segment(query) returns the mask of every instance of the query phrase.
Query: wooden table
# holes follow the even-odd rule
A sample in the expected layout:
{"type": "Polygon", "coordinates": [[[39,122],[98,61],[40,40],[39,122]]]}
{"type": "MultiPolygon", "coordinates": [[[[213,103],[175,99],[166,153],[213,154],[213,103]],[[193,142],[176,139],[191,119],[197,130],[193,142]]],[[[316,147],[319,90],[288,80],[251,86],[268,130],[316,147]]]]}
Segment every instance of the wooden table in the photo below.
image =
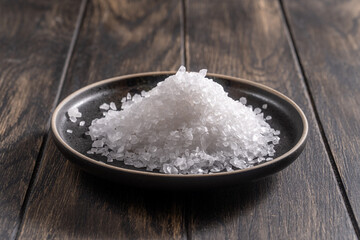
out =
{"type": "Polygon", "coordinates": [[[191,1],[169,0],[165,1],[81,0],[50,1],[46,0],[0,0],[0,239],[359,239],[360,203],[360,63],[360,2],[356,0],[343,1],[339,0],[261,0],[191,1]],[[272,87],[292,98],[304,111],[308,118],[310,129],[307,147],[295,163],[279,173],[248,186],[226,190],[216,189],[206,192],[165,192],[125,188],[85,173],[68,162],[57,149],[49,132],[49,120],[56,105],[70,93],[88,84],[110,77],[132,73],[163,70],[176,70],[181,64],[193,71],[206,68],[211,72],[246,78],[272,87]]]}

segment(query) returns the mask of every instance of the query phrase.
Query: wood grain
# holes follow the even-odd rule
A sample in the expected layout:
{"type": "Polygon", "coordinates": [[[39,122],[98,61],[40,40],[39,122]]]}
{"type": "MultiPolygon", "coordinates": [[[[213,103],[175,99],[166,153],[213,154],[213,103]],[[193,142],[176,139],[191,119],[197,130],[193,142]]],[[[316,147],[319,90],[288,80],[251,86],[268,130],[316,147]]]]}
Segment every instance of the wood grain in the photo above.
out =
{"type": "Polygon", "coordinates": [[[323,127],[342,180],[358,223],[360,222],[360,173],[359,151],[360,147],[360,59],[360,28],[359,24],[360,14],[360,5],[358,1],[283,1],[291,28],[295,37],[295,42],[315,103],[323,127]]]}
{"type": "Polygon", "coordinates": [[[53,105],[64,63],[74,29],[80,3],[76,1],[48,1],[44,0],[34,1],[0,1],[0,174],[0,239],[8,239],[16,234],[21,215],[20,211],[22,206],[43,138],[47,131],[47,123],[49,119],[49,114],[53,105]]]}
{"type": "MultiPolygon", "coordinates": [[[[172,192],[158,192],[135,189],[128,189],[110,182],[105,181],[86,174],[67,162],[65,158],[60,154],[51,140],[45,150],[45,154],[29,201],[19,239],[45,239],[49,238],[64,239],[179,239],[186,238],[184,219],[184,200],[179,194],[172,192]]],[[[113,76],[145,71],[166,70],[176,70],[180,64],[180,1],[112,1],[94,0],[89,3],[67,78],[65,82],[62,97],[83,86],[93,82],[113,76]]]]}
{"type": "Polygon", "coordinates": [[[204,1],[186,1],[187,25],[186,37],[188,66],[193,70],[205,68],[212,72],[241,77],[265,84],[282,92],[297,102],[308,117],[310,132],[307,147],[297,161],[288,168],[275,176],[268,178],[242,189],[212,193],[202,194],[189,198],[190,206],[187,219],[189,235],[194,239],[357,239],[345,206],[317,125],[303,81],[294,61],[282,18],[280,6],[277,1],[239,1],[231,0],[219,2],[204,1]]]}

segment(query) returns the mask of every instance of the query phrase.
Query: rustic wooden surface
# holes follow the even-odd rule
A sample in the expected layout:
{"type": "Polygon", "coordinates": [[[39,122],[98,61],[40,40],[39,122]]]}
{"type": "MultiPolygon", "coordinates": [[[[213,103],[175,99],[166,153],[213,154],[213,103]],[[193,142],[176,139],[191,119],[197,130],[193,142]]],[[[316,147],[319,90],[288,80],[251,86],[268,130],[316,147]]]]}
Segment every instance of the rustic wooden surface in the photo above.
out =
{"type": "Polygon", "coordinates": [[[0,239],[7,239],[359,239],[359,226],[360,206],[357,200],[360,196],[359,178],[360,164],[356,161],[359,150],[359,88],[359,72],[360,66],[358,21],[360,12],[360,1],[293,1],[261,0],[191,1],[179,0],[135,1],[93,0],[52,2],[23,0],[18,2],[0,0],[0,167],[1,171],[0,202],[0,239]],[[175,70],[183,63],[192,71],[207,67],[210,71],[249,79],[277,89],[297,102],[308,117],[310,129],[308,144],[301,156],[290,167],[275,175],[245,187],[207,192],[165,192],[125,188],[82,172],[68,162],[57,149],[48,134],[50,113],[56,103],[72,92],[90,83],[114,76],[147,71],[175,70]]]}
{"type": "Polygon", "coordinates": [[[47,124],[50,118],[50,112],[54,106],[64,64],[75,26],[80,4],[76,1],[51,1],[41,0],[39,1],[0,1],[0,183],[0,239],[8,239],[16,234],[22,215],[22,208],[26,194],[37,159],[41,156],[42,143],[47,137],[48,128],[47,124]]]}
{"type": "Polygon", "coordinates": [[[302,77],[296,67],[286,34],[280,7],[277,1],[225,1],[221,2],[197,1],[188,0],[187,5],[187,61],[192,70],[206,67],[212,71],[233,76],[243,77],[258,82],[263,83],[280,91],[294,100],[304,110],[309,122],[310,134],[307,147],[297,161],[288,168],[278,174],[255,185],[247,192],[237,191],[216,195],[210,194],[191,200],[189,232],[194,239],[303,239],[352,239],[356,237],[334,175],[313,113],[311,108],[302,77]],[[216,209],[215,213],[207,212],[207,209],[216,209]],[[208,201],[206,205],[200,204],[204,201],[208,201]],[[207,17],[207,21],[200,20],[207,17]]]}
{"type": "MultiPolygon", "coordinates": [[[[39,168],[38,176],[35,180],[34,187],[19,235],[19,239],[33,238],[38,239],[54,238],[63,239],[85,239],[89,238],[104,239],[131,239],[146,238],[155,239],[186,238],[186,233],[183,214],[185,206],[175,193],[158,193],[120,188],[112,183],[100,180],[82,172],[66,161],[51,140],[45,150],[44,158],[39,168]]],[[[180,51],[181,41],[180,13],[181,7],[179,1],[153,1],[121,2],[100,0],[89,2],[83,24],[70,66],[68,76],[64,84],[62,98],[81,87],[108,77],[136,72],[152,71],[168,69],[175,70],[181,63],[180,51]]]]}
{"type": "Polygon", "coordinates": [[[284,1],[284,5],[295,40],[295,44],[298,49],[304,72],[312,93],[313,98],[329,147],[329,151],[335,162],[345,188],[357,221],[360,222],[360,163],[359,159],[360,139],[360,41],[360,5],[358,1],[332,1],[330,8],[327,1],[307,1],[284,1]],[[309,10],[317,13],[312,15],[309,10]]]}

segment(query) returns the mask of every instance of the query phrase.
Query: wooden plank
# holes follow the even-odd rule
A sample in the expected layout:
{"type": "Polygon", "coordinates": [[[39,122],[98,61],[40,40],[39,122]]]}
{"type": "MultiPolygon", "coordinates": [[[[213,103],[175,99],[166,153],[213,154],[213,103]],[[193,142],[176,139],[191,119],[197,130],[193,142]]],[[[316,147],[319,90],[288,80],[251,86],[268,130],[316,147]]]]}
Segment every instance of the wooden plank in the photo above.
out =
{"type": "Polygon", "coordinates": [[[359,24],[360,14],[360,2],[354,0],[346,1],[332,1],[330,5],[327,1],[283,1],[299,54],[316,106],[319,116],[346,191],[358,223],[360,222],[360,173],[359,151],[360,147],[360,106],[360,28],[359,24]]]}
{"type": "MultiPolygon", "coordinates": [[[[180,196],[174,193],[169,193],[127,189],[110,182],[99,179],[84,173],[66,161],[56,148],[52,140],[45,150],[45,155],[29,201],[19,239],[26,239],[30,238],[41,239],[53,238],[64,239],[181,239],[186,237],[183,215],[183,201],[180,196]]],[[[162,70],[176,70],[180,64],[180,1],[114,1],[94,0],[89,3],[64,88],[62,98],[77,89],[90,83],[114,76],[138,72],[162,70]]]]}
{"type": "Polygon", "coordinates": [[[308,118],[310,129],[308,144],[301,156],[289,168],[274,176],[253,184],[244,189],[235,189],[191,196],[187,219],[189,234],[193,239],[356,239],[356,235],[346,209],[317,125],[303,81],[293,59],[279,5],[277,1],[239,1],[231,0],[214,2],[204,1],[186,1],[187,23],[187,64],[193,70],[205,68],[212,72],[241,77],[265,84],[276,89],[290,97],[301,106],[308,118]]]}
{"type": "Polygon", "coordinates": [[[48,1],[44,0],[34,1],[5,1],[0,1],[0,174],[0,239],[9,239],[16,234],[21,215],[21,209],[36,161],[39,154],[43,138],[48,130],[49,113],[53,106],[66,56],[68,51],[80,5],[80,1],[48,1]]]}

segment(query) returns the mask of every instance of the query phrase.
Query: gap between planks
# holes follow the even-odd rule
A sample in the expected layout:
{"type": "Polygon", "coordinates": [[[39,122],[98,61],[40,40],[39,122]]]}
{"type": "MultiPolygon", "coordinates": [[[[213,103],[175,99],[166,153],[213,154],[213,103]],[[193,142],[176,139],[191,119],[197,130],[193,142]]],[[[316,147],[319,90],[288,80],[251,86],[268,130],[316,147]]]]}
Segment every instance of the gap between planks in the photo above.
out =
{"type": "Polygon", "coordinates": [[[317,125],[320,131],[321,136],[325,146],[326,151],[329,157],[330,163],[332,167],[333,172],[337,181],[339,189],[352,224],[358,239],[360,239],[360,230],[358,222],[356,220],[355,215],[350,202],[343,182],[338,168],[336,164],[335,159],[330,147],[327,137],[326,137],[324,128],[321,122],[320,118],[311,90],[308,79],[306,78],[305,71],[300,58],[299,53],[297,49],[296,44],[287,15],[285,9],[284,5],[283,0],[278,0],[280,7],[281,13],[285,28],[285,33],[288,40],[292,55],[301,80],[304,82],[306,93],[310,100],[310,106],[315,116],[317,125]]]}
{"type": "MultiPolygon", "coordinates": [[[[181,4],[180,10],[180,14],[181,34],[181,65],[185,66],[188,70],[189,68],[187,61],[187,56],[188,48],[186,38],[187,34],[186,32],[187,28],[186,11],[186,0],[180,0],[181,4]]],[[[188,240],[192,239],[192,237],[190,227],[190,219],[189,206],[190,198],[186,195],[185,199],[183,211],[183,215],[185,223],[186,237],[188,240]]]]}
{"type": "Polygon", "coordinates": [[[181,30],[180,28],[181,42],[181,65],[185,66],[186,68],[187,62],[187,58],[186,54],[187,50],[186,35],[186,29],[187,25],[186,16],[186,0],[179,0],[181,1],[180,14],[180,24],[181,30]]]}
{"type": "Polygon", "coordinates": [[[34,168],[30,180],[29,185],[24,198],[20,211],[19,218],[19,222],[15,228],[11,236],[11,239],[19,239],[19,233],[22,227],[23,223],[23,219],[26,211],[30,196],[34,186],[35,180],[37,177],[40,164],[41,164],[48,141],[50,129],[51,122],[51,118],[52,114],[56,107],[59,101],[63,87],[67,74],[70,63],[74,50],[83,21],[85,15],[85,11],[88,4],[88,0],[82,0],[80,7],[78,16],[76,21],[75,28],[73,33],[65,61],[59,82],[58,89],[51,108],[50,115],[45,128],[45,133],[43,137],[38,156],[37,156],[34,168]]]}

